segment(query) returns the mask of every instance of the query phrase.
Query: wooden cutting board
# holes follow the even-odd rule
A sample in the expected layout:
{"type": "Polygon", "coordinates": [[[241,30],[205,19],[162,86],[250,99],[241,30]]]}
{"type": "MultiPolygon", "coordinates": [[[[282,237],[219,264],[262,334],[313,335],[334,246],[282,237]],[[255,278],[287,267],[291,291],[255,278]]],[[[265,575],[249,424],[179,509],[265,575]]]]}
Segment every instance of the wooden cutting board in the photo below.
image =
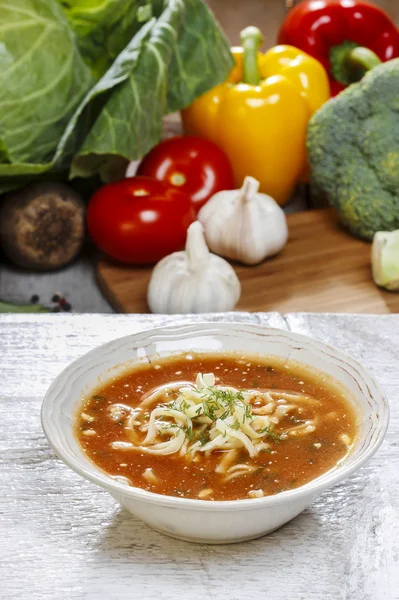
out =
{"type": "MultiPolygon", "coordinates": [[[[379,290],[372,281],[370,269],[370,244],[355,239],[341,228],[334,213],[329,209],[295,213],[287,217],[290,237],[289,242],[281,254],[255,267],[234,266],[242,285],[242,294],[236,310],[255,311],[277,311],[281,313],[302,311],[313,312],[399,313],[399,294],[379,290]]],[[[149,311],[146,301],[146,292],[151,272],[150,268],[136,268],[121,266],[105,258],[99,261],[97,272],[99,283],[104,293],[116,310],[126,313],[145,313],[149,311]]]]}

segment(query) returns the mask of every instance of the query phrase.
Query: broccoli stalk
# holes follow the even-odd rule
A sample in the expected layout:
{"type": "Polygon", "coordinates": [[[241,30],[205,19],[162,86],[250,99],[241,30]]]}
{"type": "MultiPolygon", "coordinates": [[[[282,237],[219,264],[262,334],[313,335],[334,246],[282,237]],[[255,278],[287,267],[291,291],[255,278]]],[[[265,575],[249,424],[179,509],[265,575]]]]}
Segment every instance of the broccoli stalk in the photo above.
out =
{"type": "Polygon", "coordinates": [[[391,232],[377,232],[373,238],[371,259],[373,280],[379,286],[392,291],[399,290],[399,230],[391,232]]]}

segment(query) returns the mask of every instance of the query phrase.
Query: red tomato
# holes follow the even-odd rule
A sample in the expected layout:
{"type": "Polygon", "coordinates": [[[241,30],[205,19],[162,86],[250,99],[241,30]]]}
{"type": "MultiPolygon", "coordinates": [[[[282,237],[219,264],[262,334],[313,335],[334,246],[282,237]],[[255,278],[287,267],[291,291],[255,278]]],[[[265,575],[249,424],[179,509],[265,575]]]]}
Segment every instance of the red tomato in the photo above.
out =
{"type": "Polygon", "coordinates": [[[184,247],[187,228],[195,219],[195,212],[189,197],[182,191],[159,181],[144,177],[134,177],[104,186],[93,195],[88,206],[87,219],[89,233],[98,247],[112,257],[125,263],[142,264],[154,263],[167,255],[184,247]]]}
{"type": "Polygon", "coordinates": [[[137,174],[149,176],[177,187],[190,196],[197,212],[213,194],[219,191],[235,188],[232,169],[229,160],[224,152],[212,142],[202,138],[191,136],[176,136],[162,141],[147,154],[139,165],[137,174]]]}

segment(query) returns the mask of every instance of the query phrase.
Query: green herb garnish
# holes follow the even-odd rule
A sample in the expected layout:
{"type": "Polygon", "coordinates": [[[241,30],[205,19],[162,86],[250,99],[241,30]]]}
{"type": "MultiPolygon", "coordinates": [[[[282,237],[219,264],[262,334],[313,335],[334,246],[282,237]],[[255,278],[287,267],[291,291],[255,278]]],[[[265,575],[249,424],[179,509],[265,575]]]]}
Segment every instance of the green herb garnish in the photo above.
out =
{"type": "Polygon", "coordinates": [[[270,426],[268,426],[263,429],[260,430],[259,433],[264,434],[271,438],[275,443],[279,443],[281,441],[285,439],[284,436],[280,435],[273,431],[270,426]]]}
{"type": "Polygon", "coordinates": [[[183,427],[182,429],[189,440],[189,441],[193,441],[195,438],[195,436],[193,430],[191,426],[186,426],[188,427],[183,427]]]}
{"type": "Polygon", "coordinates": [[[204,446],[209,440],[210,439],[209,434],[207,431],[203,431],[200,436],[199,439],[201,446],[204,446]]]}
{"type": "Polygon", "coordinates": [[[249,419],[252,417],[252,408],[250,404],[246,404],[245,407],[245,416],[248,420],[249,419]]]}

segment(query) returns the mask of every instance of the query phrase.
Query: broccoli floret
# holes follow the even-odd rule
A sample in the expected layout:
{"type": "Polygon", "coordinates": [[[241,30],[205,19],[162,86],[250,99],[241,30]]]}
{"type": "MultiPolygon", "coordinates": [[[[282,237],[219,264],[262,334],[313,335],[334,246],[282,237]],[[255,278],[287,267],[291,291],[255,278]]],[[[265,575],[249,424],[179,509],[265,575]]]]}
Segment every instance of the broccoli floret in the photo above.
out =
{"type": "Polygon", "coordinates": [[[312,193],[325,198],[337,209],[342,221],[354,235],[370,241],[376,231],[391,231],[399,228],[399,59],[395,59],[374,68],[358,83],[352,85],[339,95],[322,106],[309,122],[307,144],[312,176],[312,193]]]}

